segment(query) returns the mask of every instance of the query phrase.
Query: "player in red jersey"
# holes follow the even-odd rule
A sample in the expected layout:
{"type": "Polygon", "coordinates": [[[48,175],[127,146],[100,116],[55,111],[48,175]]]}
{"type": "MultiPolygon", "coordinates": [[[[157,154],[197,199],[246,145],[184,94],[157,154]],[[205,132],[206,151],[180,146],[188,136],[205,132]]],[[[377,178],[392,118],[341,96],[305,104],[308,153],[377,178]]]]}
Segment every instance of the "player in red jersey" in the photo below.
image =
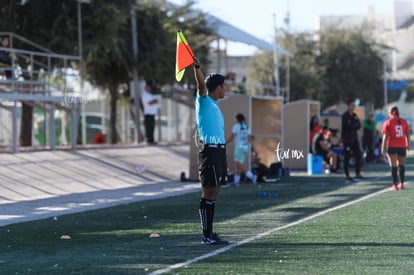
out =
{"type": "Polygon", "coordinates": [[[397,106],[392,106],[389,113],[390,118],[384,122],[382,130],[383,136],[382,148],[381,149],[383,156],[386,152],[387,154],[392,175],[393,184],[391,188],[393,190],[404,189],[405,169],[404,165],[407,152],[409,149],[410,139],[409,128],[407,123],[404,119],[400,118],[399,110],[397,106]],[[400,182],[398,187],[398,175],[399,174],[400,182]]]}

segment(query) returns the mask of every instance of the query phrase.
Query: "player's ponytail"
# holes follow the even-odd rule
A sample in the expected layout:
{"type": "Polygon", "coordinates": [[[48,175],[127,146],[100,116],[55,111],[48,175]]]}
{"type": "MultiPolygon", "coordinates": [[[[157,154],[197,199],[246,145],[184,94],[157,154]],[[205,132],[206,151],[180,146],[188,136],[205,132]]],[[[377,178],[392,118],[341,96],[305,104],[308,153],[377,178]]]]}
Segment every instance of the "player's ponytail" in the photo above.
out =
{"type": "Polygon", "coordinates": [[[239,124],[240,122],[241,129],[244,129],[244,126],[248,127],[247,126],[247,125],[244,115],[240,113],[239,112],[236,116],[236,119],[239,124]]]}
{"type": "Polygon", "coordinates": [[[401,124],[400,119],[400,115],[398,107],[394,105],[394,107],[393,105],[390,109],[390,113],[393,117],[397,118],[399,124],[401,124]]]}

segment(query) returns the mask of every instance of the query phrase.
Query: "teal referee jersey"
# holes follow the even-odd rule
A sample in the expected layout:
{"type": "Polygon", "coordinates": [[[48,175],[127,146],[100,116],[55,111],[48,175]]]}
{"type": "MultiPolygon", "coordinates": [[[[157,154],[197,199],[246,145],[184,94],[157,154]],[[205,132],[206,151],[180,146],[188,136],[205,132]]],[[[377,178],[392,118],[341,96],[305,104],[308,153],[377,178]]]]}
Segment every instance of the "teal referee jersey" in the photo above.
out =
{"type": "Polygon", "coordinates": [[[224,119],[221,111],[216,101],[207,95],[201,98],[197,92],[196,103],[196,114],[198,131],[199,139],[205,144],[225,144],[224,119]]]}

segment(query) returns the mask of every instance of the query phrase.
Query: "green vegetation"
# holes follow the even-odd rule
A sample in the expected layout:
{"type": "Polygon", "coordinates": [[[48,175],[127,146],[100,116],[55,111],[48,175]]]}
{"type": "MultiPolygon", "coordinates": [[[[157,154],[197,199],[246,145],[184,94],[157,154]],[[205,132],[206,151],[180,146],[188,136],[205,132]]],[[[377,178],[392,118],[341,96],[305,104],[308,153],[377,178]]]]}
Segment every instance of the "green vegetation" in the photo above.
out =
{"type": "MultiPolygon", "coordinates": [[[[286,95],[290,101],[305,99],[311,99],[320,101],[323,108],[346,101],[350,98],[359,98],[364,106],[383,107],[384,101],[382,96],[383,90],[383,65],[382,52],[387,47],[374,40],[369,26],[362,26],[361,28],[349,29],[343,29],[335,27],[331,27],[317,33],[306,32],[300,33],[293,33],[283,32],[277,39],[282,46],[293,54],[288,63],[286,57],[280,56],[280,74],[281,88],[286,87],[286,72],[289,68],[290,80],[290,94],[286,95]]],[[[248,79],[259,88],[259,83],[274,85],[273,72],[273,58],[272,53],[262,52],[254,57],[249,68],[248,79]]],[[[266,93],[265,89],[255,88],[255,93],[266,93]]]]}

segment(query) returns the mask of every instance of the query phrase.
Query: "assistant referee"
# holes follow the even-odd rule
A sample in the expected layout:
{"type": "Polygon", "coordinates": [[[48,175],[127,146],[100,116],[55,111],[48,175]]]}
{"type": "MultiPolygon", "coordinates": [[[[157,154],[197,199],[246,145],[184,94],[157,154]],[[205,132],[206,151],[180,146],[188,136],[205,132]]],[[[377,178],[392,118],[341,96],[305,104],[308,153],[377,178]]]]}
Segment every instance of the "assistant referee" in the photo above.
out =
{"type": "Polygon", "coordinates": [[[196,58],[193,65],[197,86],[197,92],[195,105],[196,111],[197,125],[199,138],[201,145],[199,149],[199,175],[202,187],[201,197],[199,207],[199,214],[203,232],[202,243],[210,245],[217,244],[227,244],[228,241],[221,239],[218,234],[213,232],[213,223],[216,201],[222,185],[226,184],[227,178],[227,168],[224,123],[224,118],[216,100],[223,98],[225,93],[224,81],[225,77],[220,74],[210,74],[204,81],[204,76],[200,68],[199,62],[196,58]]]}

